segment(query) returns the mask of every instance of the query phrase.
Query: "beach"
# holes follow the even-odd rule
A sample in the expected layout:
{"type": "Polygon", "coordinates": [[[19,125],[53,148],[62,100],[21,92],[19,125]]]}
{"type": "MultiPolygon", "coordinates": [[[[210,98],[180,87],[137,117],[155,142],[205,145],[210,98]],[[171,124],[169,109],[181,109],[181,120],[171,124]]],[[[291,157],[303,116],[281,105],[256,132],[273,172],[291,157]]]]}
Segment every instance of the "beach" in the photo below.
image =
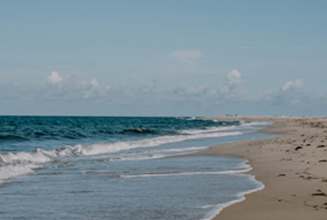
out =
{"type": "Polygon", "coordinates": [[[270,117],[218,117],[209,119],[225,120],[270,121],[275,122],[262,132],[274,133],[282,135],[278,137],[227,144],[213,147],[207,150],[186,155],[184,156],[215,155],[228,155],[245,158],[254,169],[248,173],[254,175],[256,179],[266,185],[263,190],[247,195],[245,200],[223,209],[221,213],[214,218],[214,220],[280,220],[286,219],[309,220],[325,220],[327,215],[327,118],[321,118],[270,117]]]}
{"type": "Polygon", "coordinates": [[[147,220],[158,219],[168,220],[173,219],[187,220],[192,219],[213,220],[302,219],[326,220],[327,210],[327,137],[327,118],[253,117],[221,117],[207,119],[192,117],[183,118],[95,117],[37,117],[0,117],[3,131],[0,135],[0,201],[2,205],[1,219],[116,219],[127,220],[135,218],[147,220]]]}

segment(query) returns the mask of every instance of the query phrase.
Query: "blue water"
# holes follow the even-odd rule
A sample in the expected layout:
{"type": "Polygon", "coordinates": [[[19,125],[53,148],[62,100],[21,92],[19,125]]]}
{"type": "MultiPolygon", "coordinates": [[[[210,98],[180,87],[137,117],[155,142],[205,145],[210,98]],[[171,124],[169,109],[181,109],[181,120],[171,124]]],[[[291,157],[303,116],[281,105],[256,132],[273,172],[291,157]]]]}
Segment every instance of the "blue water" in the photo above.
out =
{"type": "Polygon", "coordinates": [[[163,219],[186,219],[210,219],[222,208],[231,202],[240,200],[246,192],[254,191],[263,187],[261,183],[255,181],[253,177],[242,173],[251,169],[241,158],[221,156],[189,157],[166,157],[172,155],[183,154],[203,150],[213,145],[272,136],[256,132],[268,123],[257,122],[204,120],[193,118],[147,118],[125,117],[0,117],[0,219],[138,219],[142,220],[163,219]]]}

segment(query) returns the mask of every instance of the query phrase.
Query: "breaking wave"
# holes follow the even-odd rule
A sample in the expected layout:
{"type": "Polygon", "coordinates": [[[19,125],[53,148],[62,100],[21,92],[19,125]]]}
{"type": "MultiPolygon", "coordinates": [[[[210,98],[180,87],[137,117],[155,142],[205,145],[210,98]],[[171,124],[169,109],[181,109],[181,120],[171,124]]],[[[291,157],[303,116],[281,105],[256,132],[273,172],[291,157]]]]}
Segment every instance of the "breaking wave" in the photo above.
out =
{"type": "MultiPolygon", "coordinates": [[[[31,173],[35,168],[39,168],[41,164],[52,162],[61,158],[77,156],[86,156],[104,154],[114,153],[131,149],[152,147],[164,144],[194,139],[238,135],[242,134],[242,132],[222,132],[216,133],[211,132],[207,133],[197,133],[190,135],[185,135],[163,136],[145,139],[130,141],[111,143],[94,144],[85,146],[81,145],[67,146],[66,147],[54,150],[48,150],[38,149],[34,152],[8,152],[0,154],[0,180],[2,180],[31,173]]],[[[137,160],[161,158],[164,155],[156,155],[156,156],[145,158],[121,158],[117,160],[137,160]]],[[[180,151],[176,149],[175,151],[180,151]]]]}

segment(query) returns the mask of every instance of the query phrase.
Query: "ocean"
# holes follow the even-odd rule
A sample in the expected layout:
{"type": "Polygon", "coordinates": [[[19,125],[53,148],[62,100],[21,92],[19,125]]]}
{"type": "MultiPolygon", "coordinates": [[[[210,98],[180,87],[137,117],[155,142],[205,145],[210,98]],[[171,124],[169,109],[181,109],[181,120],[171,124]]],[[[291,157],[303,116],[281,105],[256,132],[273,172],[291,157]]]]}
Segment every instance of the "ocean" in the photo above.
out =
{"type": "Polygon", "coordinates": [[[192,117],[61,117],[1,116],[0,124],[0,219],[12,220],[16,219],[51,220],[63,219],[94,220],[110,219],[117,220],[151,220],[155,219],[170,220],[210,220],[226,206],[244,199],[244,194],[263,189],[263,185],[245,172],[251,169],[244,159],[226,156],[168,157],[204,150],[214,145],[274,136],[257,131],[270,124],[267,122],[226,121],[208,120],[192,117]]]}

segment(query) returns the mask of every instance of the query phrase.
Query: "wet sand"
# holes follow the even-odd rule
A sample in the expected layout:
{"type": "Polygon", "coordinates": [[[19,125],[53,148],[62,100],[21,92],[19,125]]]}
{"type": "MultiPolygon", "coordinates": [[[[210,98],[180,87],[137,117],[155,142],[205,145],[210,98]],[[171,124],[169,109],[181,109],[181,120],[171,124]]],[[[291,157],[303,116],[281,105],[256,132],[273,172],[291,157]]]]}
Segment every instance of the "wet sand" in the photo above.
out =
{"type": "Polygon", "coordinates": [[[216,146],[204,151],[191,154],[184,156],[213,155],[228,155],[241,157],[248,160],[253,169],[249,174],[253,175],[266,186],[263,190],[247,195],[245,201],[229,206],[213,219],[216,220],[306,220],[327,220],[327,118],[302,118],[280,117],[217,117],[214,119],[225,120],[262,120],[275,122],[263,132],[282,134],[281,136],[272,138],[248,141],[216,146]]]}

